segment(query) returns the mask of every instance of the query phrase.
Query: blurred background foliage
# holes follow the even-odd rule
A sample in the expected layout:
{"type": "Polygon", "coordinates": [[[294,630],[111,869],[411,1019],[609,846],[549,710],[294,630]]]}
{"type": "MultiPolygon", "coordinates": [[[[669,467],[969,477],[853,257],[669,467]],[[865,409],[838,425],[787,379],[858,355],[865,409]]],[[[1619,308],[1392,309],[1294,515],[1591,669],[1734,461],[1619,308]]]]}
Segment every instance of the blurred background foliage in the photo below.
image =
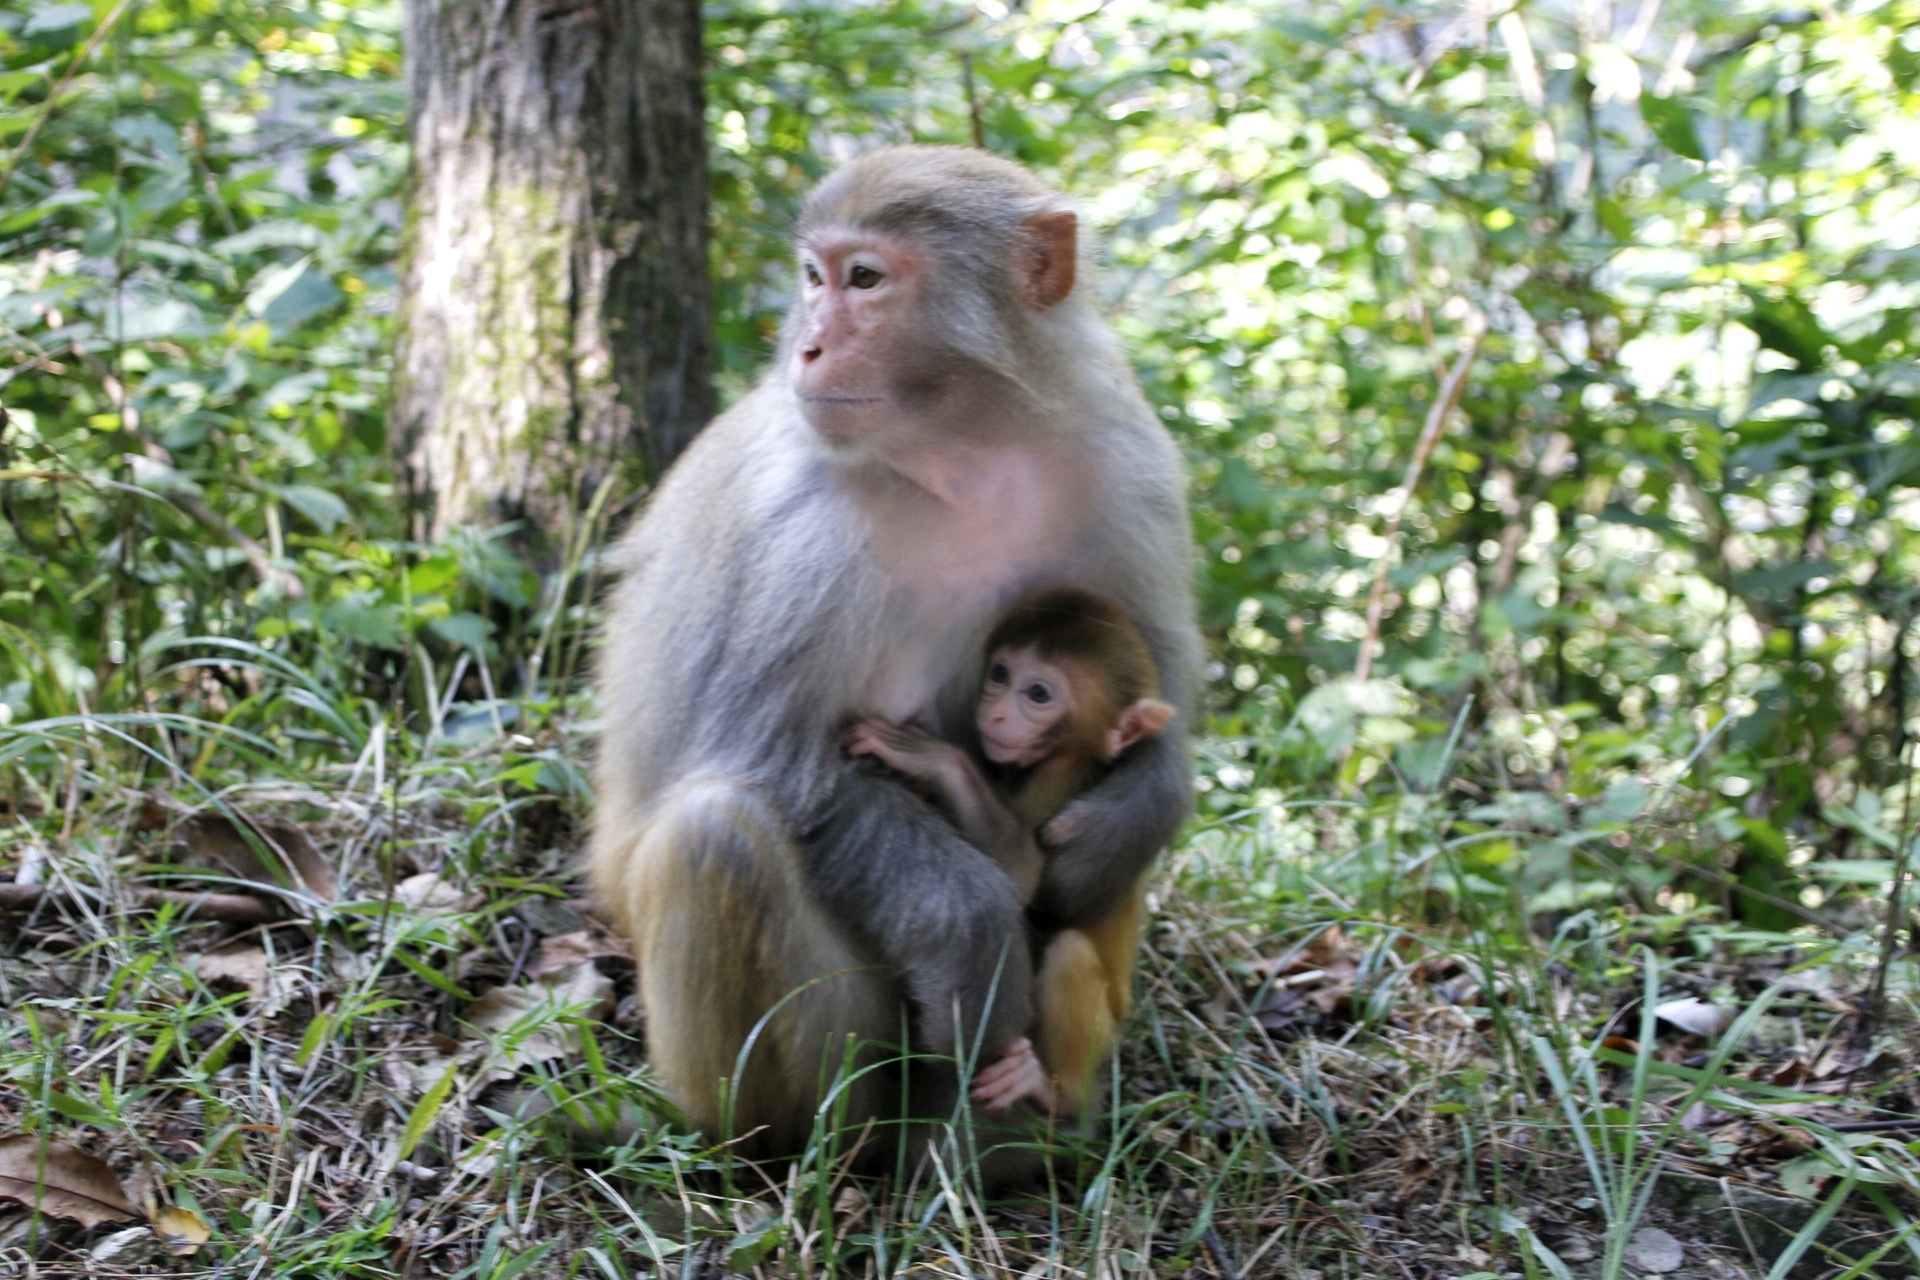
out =
{"type": "MultiPolygon", "coordinates": [[[[1425,4],[1373,0],[827,4],[719,0],[707,9],[723,398],[738,396],[765,358],[791,285],[783,233],[805,189],[838,160],[877,141],[981,142],[1079,195],[1105,242],[1104,295],[1191,470],[1202,614],[1213,647],[1200,842],[1249,836],[1266,852],[1357,850],[1442,915],[1474,896],[1562,914],[1603,898],[1681,920],[1706,912],[1759,932],[1869,924],[1903,836],[1920,590],[1920,368],[1913,352],[1920,265],[1920,4],[1907,0],[1789,9],[1752,0],[1425,4]],[[1466,389],[1412,494],[1399,487],[1445,374],[1467,352],[1466,389]],[[1409,809],[1443,812],[1459,857],[1407,854],[1394,836],[1409,809]],[[1379,653],[1366,682],[1353,682],[1375,569],[1384,570],[1379,653]]],[[[582,519],[563,564],[544,573],[515,560],[497,529],[427,545],[407,540],[386,451],[383,393],[405,195],[398,3],[3,0],[0,79],[0,723],[13,722],[8,804],[22,822],[70,809],[88,771],[21,725],[79,714],[142,713],[140,766],[216,785],[259,768],[239,731],[291,772],[346,768],[378,737],[412,753],[459,748],[462,731],[515,730],[511,784],[581,802],[566,731],[579,723],[602,536],[645,498],[619,494],[582,519]]],[[[1295,881],[1250,862],[1246,889],[1282,895],[1295,881]]]]}

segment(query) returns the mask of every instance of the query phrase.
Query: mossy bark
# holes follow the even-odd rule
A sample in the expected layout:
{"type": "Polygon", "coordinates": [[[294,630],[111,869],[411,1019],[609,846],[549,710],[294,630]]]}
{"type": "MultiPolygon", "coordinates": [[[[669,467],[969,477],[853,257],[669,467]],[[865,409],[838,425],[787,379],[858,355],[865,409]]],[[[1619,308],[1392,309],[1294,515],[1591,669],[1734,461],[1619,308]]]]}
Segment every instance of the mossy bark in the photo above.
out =
{"type": "Polygon", "coordinates": [[[412,141],[411,190],[390,432],[409,484],[437,533],[454,524],[519,519],[551,534],[611,471],[630,484],[664,469],[712,414],[712,318],[698,0],[408,0],[406,53],[412,141]]]}

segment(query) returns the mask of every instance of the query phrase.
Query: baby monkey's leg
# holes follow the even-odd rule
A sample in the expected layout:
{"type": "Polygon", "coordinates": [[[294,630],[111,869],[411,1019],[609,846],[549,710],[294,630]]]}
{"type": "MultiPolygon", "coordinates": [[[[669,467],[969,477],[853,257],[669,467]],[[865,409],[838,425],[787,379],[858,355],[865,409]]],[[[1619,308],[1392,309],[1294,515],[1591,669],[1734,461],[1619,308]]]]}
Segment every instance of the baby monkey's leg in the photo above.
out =
{"type": "Polygon", "coordinates": [[[1108,993],[1108,974],[1087,933],[1071,928],[1059,933],[1044,951],[1036,987],[1038,1053],[1056,1083],[1056,1098],[1062,1114],[1079,1115],[1091,1089],[1093,1072],[1113,1042],[1114,1023],[1108,993]]]}
{"type": "Polygon", "coordinates": [[[1112,1046],[1116,1030],[1130,1012],[1132,976],[1145,909],[1145,883],[1136,886],[1123,907],[1113,915],[1084,929],[1066,929],[1056,936],[1043,954],[1037,984],[1038,1052],[1055,1079],[1061,1112],[1078,1115],[1093,1092],[1094,1076],[1112,1046]]]}

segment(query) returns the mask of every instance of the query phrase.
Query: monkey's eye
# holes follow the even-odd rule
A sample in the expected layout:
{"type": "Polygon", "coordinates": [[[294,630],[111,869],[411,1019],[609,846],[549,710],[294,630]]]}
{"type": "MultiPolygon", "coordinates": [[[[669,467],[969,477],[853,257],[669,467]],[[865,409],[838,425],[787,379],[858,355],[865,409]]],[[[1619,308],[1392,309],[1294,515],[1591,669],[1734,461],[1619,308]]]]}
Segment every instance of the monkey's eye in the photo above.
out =
{"type": "Polygon", "coordinates": [[[1010,680],[1010,670],[1005,662],[994,662],[991,666],[989,672],[989,680],[995,684],[1007,684],[1010,680]]]}
{"type": "Polygon", "coordinates": [[[806,282],[809,286],[818,287],[823,283],[822,278],[817,268],[811,263],[806,263],[804,269],[806,282]]]}
{"type": "Polygon", "coordinates": [[[881,273],[864,264],[855,264],[849,274],[849,282],[852,287],[859,289],[869,289],[878,284],[882,277],[881,273]]]}
{"type": "Polygon", "coordinates": [[[1051,691],[1043,684],[1036,683],[1030,686],[1026,692],[1029,700],[1038,705],[1046,705],[1052,701],[1051,691]]]}

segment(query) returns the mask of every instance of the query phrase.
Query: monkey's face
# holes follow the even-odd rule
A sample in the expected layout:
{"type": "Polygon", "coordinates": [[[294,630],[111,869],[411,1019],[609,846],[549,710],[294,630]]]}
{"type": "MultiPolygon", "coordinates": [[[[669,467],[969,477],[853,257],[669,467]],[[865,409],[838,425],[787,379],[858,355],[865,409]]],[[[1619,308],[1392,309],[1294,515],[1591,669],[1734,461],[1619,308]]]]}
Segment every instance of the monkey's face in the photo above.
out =
{"type": "Polygon", "coordinates": [[[1075,684],[1062,666],[1041,658],[1032,648],[1001,648],[990,656],[978,711],[978,727],[985,756],[995,763],[1026,767],[1037,763],[1057,750],[1074,713],[1075,684]]]}
{"type": "Polygon", "coordinates": [[[830,442],[843,445],[867,441],[899,424],[904,412],[936,389],[929,381],[934,343],[927,342],[924,293],[930,263],[904,240],[868,231],[827,229],[810,235],[800,247],[800,315],[791,352],[790,376],[808,422],[830,442]]]}

